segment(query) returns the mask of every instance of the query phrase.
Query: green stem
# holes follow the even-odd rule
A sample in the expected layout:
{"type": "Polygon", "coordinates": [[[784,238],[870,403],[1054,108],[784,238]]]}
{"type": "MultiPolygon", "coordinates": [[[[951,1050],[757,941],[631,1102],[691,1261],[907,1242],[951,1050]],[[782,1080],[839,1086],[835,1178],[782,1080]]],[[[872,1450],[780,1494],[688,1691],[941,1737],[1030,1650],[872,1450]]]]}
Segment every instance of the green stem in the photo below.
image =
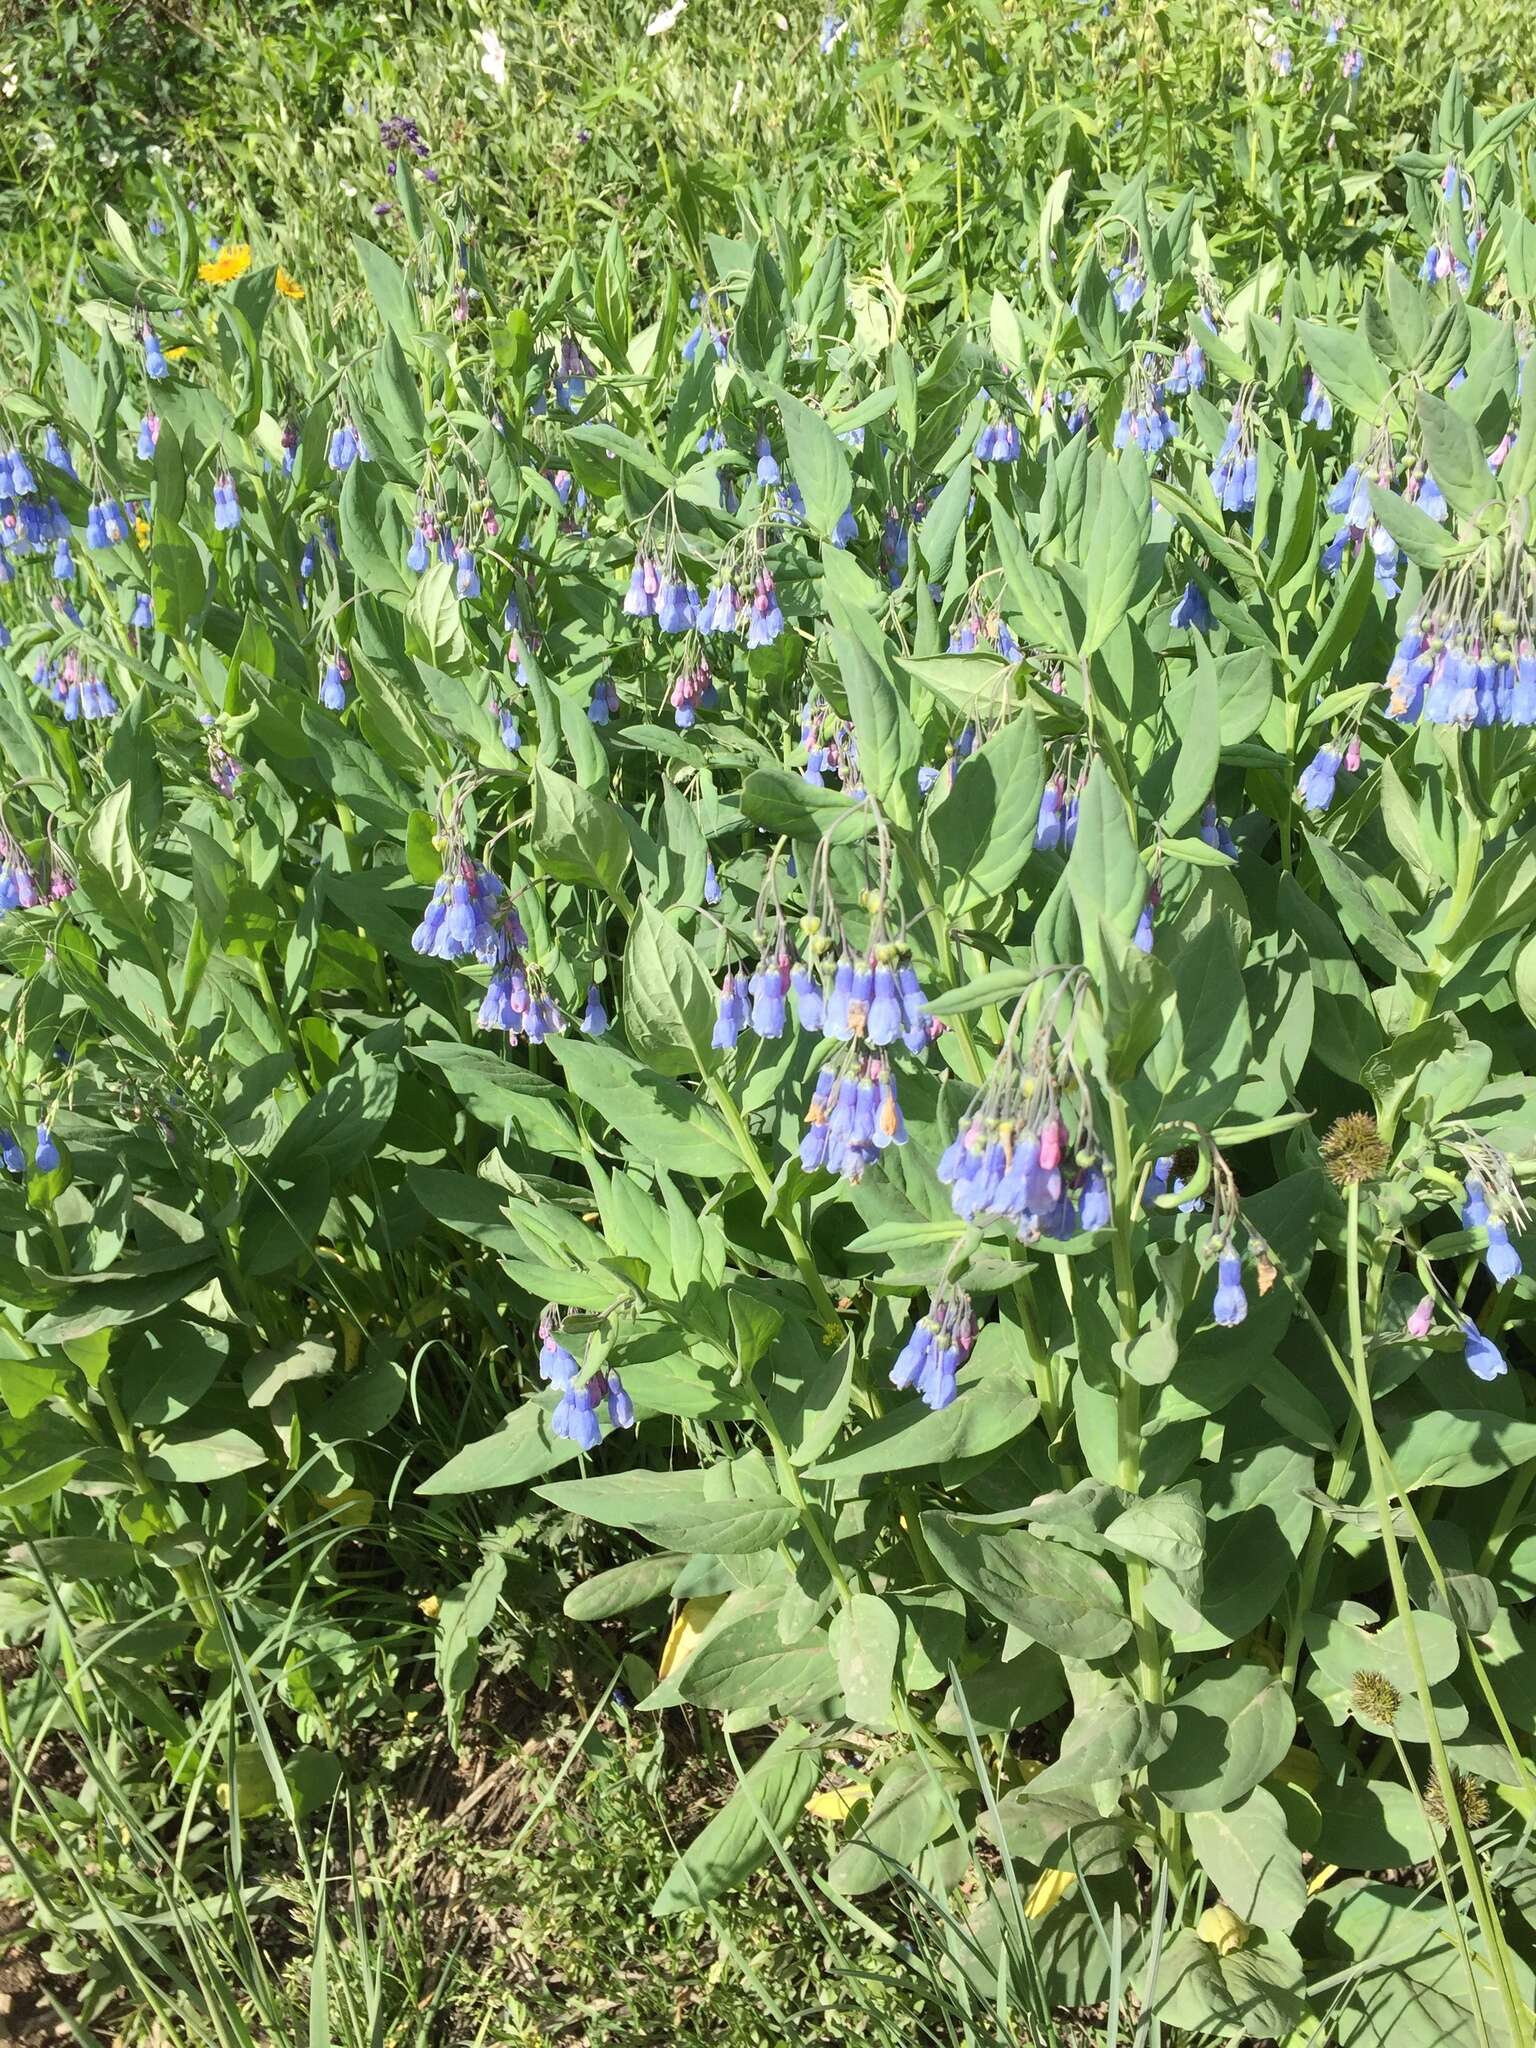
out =
{"type": "Polygon", "coordinates": [[[796,1222],[782,1212],[778,1195],[758,1147],[734,1098],[717,1076],[711,1073],[704,1078],[712,1098],[731,1130],[744,1163],[763,1196],[767,1212],[781,1232],[802,1281],[826,1327],[841,1332],[841,1320],[821,1278],[809,1248],[796,1222]]]}
{"type": "Polygon", "coordinates": [[[1475,1566],[1477,1573],[1487,1575],[1501,1551],[1503,1544],[1518,1520],[1527,1496],[1536,1480],[1536,1463],[1528,1463],[1512,1476],[1475,1566]]]}
{"type": "MultiPolygon", "coordinates": [[[[1139,1332],[1139,1310],[1135,1283],[1133,1249],[1135,1182],[1134,1154],[1123,1097],[1114,1089],[1109,1094],[1114,1160],[1113,1266],[1122,1350],[1127,1352],[1139,1332]]],[[[1163,1660],[1154,1623],[1146,1610],[1147,1566],[1142,1559],[1129,1557],[1125,1560],[1130,1611],[1136,1644],[1139,1688],[1143,1700],[1154,1707],[1162,1704],[1164,1696],[1163,1660]]],[[[1141,1386],[1121,1362],[1117,1394],[1117,1481],[1125,1492],[1135,1497],[1141,1489],[1141,1386]]]]}
{"type": "Polygon", "coordinates": [[[756,1419],[768,1438],[774,1457],[780,1485],[797,1510],[801,1524],[827,1569],[842,1604],[847,1606],[852,1594],[852,1588],[821,1523],[820,1511],[812,1504],[805,1493],[787,1446],[779,1432],[766,1402],[754,1384],[749,1370],[744,1376],[745,1385],[756,1419]]]}
{"type": "MultiPolygon", "coordinates": [[[[1442,936],[1448,939],[1455,929],[1476,886],[1484,840],[1484,826],[1469,811],[1463,821],[1463,831],[1458,846],[1457,879],[1439,926],[1442,936]]],[[[1445,975],[1453,965],[1437,942],[1422,986],[1410,1015],[1409,1030],[1414,1029],[1426,1021],[1435,1007],[1445,975]]],[[[1394,1118],[1390,1111],[1381,1120],[1383,1138],[1390,1141],[1394,1118]]]]}
{"type": "MultiPolygon", "coordinates": [[[[1451,1925],[1452,1934],[1470,1985],[1475,1981],[1475,1967],[1461,1914],[1454,1899],[1449,1874],[1440,1845],[1431,1832],[1431,1854],[1451,1925]]],[[[1405,1781],[1417,1800],[1422,1796],[1401,1738],[1394,1728],[1391,1732],[1391,1742],[1405,1781]]],[[[1489,2048],[1489,2034],[1480,1999],[1473,1995],[1473,2016],[1481,2048],[1489,2048]]],[[[1455,1786],[1441,1781],[1448,1812],[1456,1802],[1455,1786]]]]}
{"type": "MultiPolygon", "coordinates": [[[[134,1480],[136,1488],[163,1528],[171,1527],[164,1490],[149,1474],[144,1464],[135,1433],[117,1397],[108,1374],[103,1374],[97,1389],[134,1480]]],[[[172,1567],[172,1576],[202,1628],[207,1631],[217,1626],[216,1612],[207,1599],[195,1573],[184,1566],[172,1567]]]]}
{"type": "Polygon", "coordinates": [[[1051,1356],[1036,1313],[1027,1273],[1015,1285],[1013,1291],[1031,1367],[1035,1390],[1048,1436],[1048,1451],[1065,1484],[1069,1488],[1077,1483],[1080,1475],[1073,1459],[1058,1454],[1057,1447],[1064,1435],[1066,1424],[1065,1394],[1055,1359],[1051,1356]]]}
{"type": "MultiPolygon", "coordinates": [[[[1356,1409],[1361,1421],[1371,1481],[1389,1577],[1439,1782],[1444,1790],[1447,1814],[1464,1880],[1488,1956],[1497,1977],[1511,2042],[1526,2038],[1520,2002],[1510,1977],[1504,1944],[1460,1806],[1455,1779],[1438,1722],[1395,1529],[1383,1447],[1375,1424],[1363,1329],[1359,1280],[1359,1186],[1352,1183],[1347,1192],[1346,1280],[1349,1333],[1356,1409]]],[[[1475,1974],[1468,1977],[1474,2006],[1481,2012],[1475,1974]]]]}
{"type": "MultiPolygon", "coordinates": [[[[1303,1641],[1305,1621],[1312,1604],[1319,1578],[1335,1533],[1335,1525],[1320,1511],[1315,1518],[1303,1555],[1296,1599],[1285,1643],[1282,1681],[1288,1692],[1293,1691],[1303,1641]]],[[[1349,1477],[1362,1432],[1359,1414],[1352,1411],[1332,1466],[1327,1490],[1331,1498],[1338,1499],[1349,1477]]]]}

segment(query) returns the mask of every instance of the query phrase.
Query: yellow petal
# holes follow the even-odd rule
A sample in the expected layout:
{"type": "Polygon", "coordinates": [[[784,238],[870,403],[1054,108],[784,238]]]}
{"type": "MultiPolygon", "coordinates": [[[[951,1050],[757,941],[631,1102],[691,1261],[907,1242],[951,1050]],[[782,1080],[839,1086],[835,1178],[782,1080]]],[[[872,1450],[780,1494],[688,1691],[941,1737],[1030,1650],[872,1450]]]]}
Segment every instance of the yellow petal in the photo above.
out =
{"type": "Polygon", "coordinates": [[[1025,1904],[1026,1917],[1032,1919],[1040,1918],[1061,1899],[1076,1881],[1075,1872],[1053,1869],[1042,1872],[1031,1889],[1025,1904]]]}
{"type": "Polygon", "coordinates": [[[690,1598],[679,1610],[662,1651],[658,1667],[658,1677],[663,1680],[674,1674],[694,1651],[725,1596],[690,1598]]]}
{"type": "Polygon", "coordinates": [[[845,1820],[862,1805],[870,1802],[871,1792],[867,1783],[856,1780],[846,1786],[834,1788],[816,1793],[807,1801],[805,1812],[832,1823],[845,1820]]]}
{"type": "Polygon", "coordinates": [[[1197,1923],[1196,1931],[1198,1938],[1216,1949],[1218,1954],[1225,1955],[1244,1946],[1250,1931],[1247,1923],[1225,1904],[1218,1904],[1204,1911],[1197,1923]]]}
{"type": "Polygon", "coordinates": [[[352,1529],[366,1528],[370,1522],[375,1496],[365,1488],[349,1487],[335,1493],[315,1496],[319,1505],[332,1512],[343,1526],[352,1529]]]}

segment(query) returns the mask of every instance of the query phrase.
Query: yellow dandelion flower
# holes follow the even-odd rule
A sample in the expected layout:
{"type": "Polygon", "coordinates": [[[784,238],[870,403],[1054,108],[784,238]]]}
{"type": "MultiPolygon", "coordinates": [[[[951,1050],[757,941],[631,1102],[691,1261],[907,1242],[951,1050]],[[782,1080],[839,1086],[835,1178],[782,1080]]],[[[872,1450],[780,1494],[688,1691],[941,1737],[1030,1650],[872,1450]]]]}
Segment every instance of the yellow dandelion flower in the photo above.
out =
{"type": "Polygon", "coordinates": [[[286,298],[293,300],[302,299],[305,295],[305,288],[280,265],[276,272],[275,282],[278,293],[286,298]]]}
{"type": "Polygon", "coordinates": [[[199,277],[205,282],[221,284],[237,279],[250,268],[251,252],[249,245],[241,243],[230,243],[222,246],[213,258],[199,266],[199,277]]]}

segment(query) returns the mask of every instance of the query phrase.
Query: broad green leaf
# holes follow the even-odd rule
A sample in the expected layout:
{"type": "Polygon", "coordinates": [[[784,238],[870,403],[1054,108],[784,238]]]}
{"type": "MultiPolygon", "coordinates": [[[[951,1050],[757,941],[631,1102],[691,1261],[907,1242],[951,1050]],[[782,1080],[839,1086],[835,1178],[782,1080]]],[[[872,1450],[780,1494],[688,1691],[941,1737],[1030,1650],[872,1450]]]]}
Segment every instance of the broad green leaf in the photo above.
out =
{"type": "Polygon", "coordinates": [[[683,1911],[701,1910],[757,1869],[793,1831],[817,1782],[821,1766],[804,1728],[792,1720],[741,1780],[726,1805],[691,1842],[670,1873],[650,1910],[659,1917],[683,1911]]]}
{"type": "Polygon", "coordinates": [[[902,1628],[894,1609],[876,1594],[855,1592],[834,1616],[828,1633],[847,1715],[856,1725],[878,1732],[893,1727],[893,1686],[902,1628]]]}
{"type": "Polygon", "coordinates": [[[663,1159],[670,1170],[710,1179],[726,1179],[743,1171],[740,1151],[726,1126],[713,1111],[678,1083],[654,1075],[618,1047],[568,1037],[559,1041],[554,1049],[571,1093],[601,1116],[647,1165],[663,1159]]]}
{"type": "Polygon", "coordinates": [[[948,1804],[944,1786],[929,1758],[919,1755],[899,1759],[888,1772],[869,1811],[832,1861],[826,1877],[833,1888],[846,1896],[859,1896],[891,1881],[900,1870],[910,1867],[948,1820],[948,1804]]]}
{"type": "Polygon", "coordinates": [[[922,1516],[924,1532],[945,1574],[998,1619],[1062,1655],[1094,1660],[1112,1655],[1132,1632],[1120,1590],[1104,1567],[1077,1552],[1023,1530],[1000,1530],[977,1527],[947,1513],[931,1512],[922,1516]]]}
{"type": "Polygon", "coordinates": [[[1204,1871],[1222,1899],[1240,1918],[1286,1934],[1297,1923],[1308,1899],[1300,1852],[1289,1839],[1284,1810],[1272,1794],[1259,1786],[1239,1804],[1222,1812],[1192,1811],[1186,1817],[1189,1838],[1204,1871]]]}
{"type": "Polygon", "coordinates": [[[971,908],[1007,895],[1031,854],[1046,770],[1044,755],[1034,717],[1025,709],[961,763],[952,783],[943,777],[943,793],[929,809],[927,822],[937,854],[947,911],[958,918],[971,908]]]}
{"type": "Polygon", "coordinates": [[[799,1704],[808,1706],[837,1692],[837,1668],[825,1634],[818,1631],[788,1645],[780,1639],[776,1613],[771,1609],[744,1614],[710,1633],[684,1664],[677,1683],[682,1699],[723,1712],[788,1710],[799,1704]]]}
{"type": "Polygon", "coordinates": [[[822,539],[828,541],[842,513],[848,509],[852,493],[851,472],[846,449],[822,415],[781,389],[772,392],[784,425],[791,472],[802,493],[809,527],[822,539]]]}
{"type": "Polygon", "coordinates": [[[523,1484],[576,1457],[578,1448],[574,1442],[551,1434],[547,1409],[537,1401],[526,1401],[513,1411],[498,1431],[467,1445],[415,1488],[418,1495],[431,1496],[478,1492],[523,1484]]]}
{"type": "Polygon", "coordinates": [[[1264,1780],[1284,1758],[1295,1736],[1296,1716],[1289,1694],[1273,1672],[1260,1664],[1219,1661],[1200,1666],[1180,1683],[1172,1703],[1173,1729],[1171,1742],[1150,1768],[1149,1781],[1161,1801],[1178,1812],[1211,1811],[1234,1805],[1264,1780]]]}
{"type": "Polygon", "coordinates": [[[634,1559],[600,1573],[572,1588],[565,1598],[562,1611],[568,1618],[580,1621],[599,1621],[633,1610],[667,1594],[685,1560],[680,1554],[664,1553],[634,1559]]]}
{"type": "Polygon", "coordinates": [[[1021,1375],[1007,1368],[964,1385],[958,1398],[945,1409],[927,1410],[914,1394],[898,1395],[885,1415],[866,1421],[837,1451],[809,1468],[809,1477],[843,1480],[881,1472],[933,1466],[994,1451],[1024,1433],[1038,1413],[1038,1402],[1021,1375]]]}
{"type": "Polygon", "coordinates": [[[716,1007],[714,990],[694,948],[668,918],[641,900],[630,929],[623,960],[623,1022],[629,1045],[638,1058],[655,1073],[673,1075],[702,1072],[719,1061],[710,1044],[716,1007]]]}
{"type": "Polygon", "coordinates": [[[532,846],[540,869],[560,881],[594,883],[614,894],[630,861],[630,841],[620,811],[610,800],[585,790],[540,762],[535,765],[532,846]]]}

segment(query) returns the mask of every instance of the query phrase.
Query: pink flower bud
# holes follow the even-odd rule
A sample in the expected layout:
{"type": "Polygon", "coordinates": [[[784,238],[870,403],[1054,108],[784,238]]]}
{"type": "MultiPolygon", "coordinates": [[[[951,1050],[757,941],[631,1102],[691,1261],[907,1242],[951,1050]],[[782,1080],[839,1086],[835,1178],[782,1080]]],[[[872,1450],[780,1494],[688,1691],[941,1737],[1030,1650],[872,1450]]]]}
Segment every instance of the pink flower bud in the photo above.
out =
{"type": "Polygon", "coordinates": [[[1361,758],[1361,745],[1359,734],[1354,734],[1349,741],[1344,756],[1344,767],[1349,773],[1358,772],[1361,758]]]}
{"type": "Polygon", "coordinates": [[[1407,1331],[1413,1338],[1422,1338],[1428,1334],[1432,1324],[1434,1315],[1434,1298],[1427,1294],[1416,1306],[1407,1320],[1407,1331]]]}

